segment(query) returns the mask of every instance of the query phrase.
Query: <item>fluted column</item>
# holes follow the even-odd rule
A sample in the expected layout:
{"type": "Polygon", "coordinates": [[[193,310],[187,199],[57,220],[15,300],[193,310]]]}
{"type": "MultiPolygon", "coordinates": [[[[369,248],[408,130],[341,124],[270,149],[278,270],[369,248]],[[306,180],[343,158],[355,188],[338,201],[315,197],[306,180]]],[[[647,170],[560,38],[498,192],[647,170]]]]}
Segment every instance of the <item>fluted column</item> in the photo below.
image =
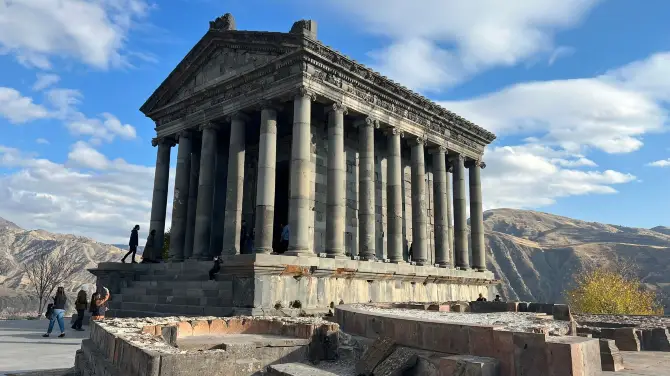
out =
{"type": "Polygon", "coordinates": [[[361,260],[376,260],[375,217],[375,182],[374,139],[374,129],[379,127],[378,122],[369,117],[356,123],[359,129],[359,196],[358,200],[359,210],[358,214],[359,222],[359,255],[361,260]]]}
{"type": "Polygon", "coordinates": [[[393,263],[400,263],[404,262],[403,257],[403,232],[402,181],[401,142],[402,132],[395,127],[388,130],[387,134],[388,138],[388,151],[387,168],[388,172],[387,191],[387,231],[388,259],[393,263]]]}
{"type": "Polygon", "coordinates": [[[335,103],[327,108],[328,118],[328,142],[327,177],[327,197],[326,220],[326,256],[332,258],[346,258],[345,253],[344,242],[346,210],[345,205],[345,199],[346,173],[344,147],[344,116],[347,112],[347,109],[339,103],[335,103]]]}
{"type": "Polygon", "coordinates": [[[449,235],[448,220],[448,186],[446,166],[446,147],[441,146],[431,149],[433,159],[433,172],[434,180],[433,184],[434,192],[434,224],[435,246],[435,263],[441,267],[448,267],[450,264],[449,235]]]}
{"type": "Polygon", "coordinates": [[[467,165],[469,172],[470,211],[471,242],[473,258],[472,263],[473,269],[480,271],[486,271],[485,245],[482,200],[480,170],[486,166],[483,162],[477,161],[468,161],[467,165]]]}
{"type": "Polygon", "coordinates": [[[421,138],[417,138],[410,141],[411,149],[411,182],[412,204],[412,235],[413,239],[412,246],[412,261],[419,265],[425,265],[427,260],[427,226],[425,168],[424,150],[425,140],[421,138]]]}
{"type": "Polygon", "coordinates": [[[181,131],[178,136],[178,150],[174,191],[173,200],[172,221],[170,235],[169,259],[173,261],[182,261],[184,258],[184,248],[187,225],[190,175],[190,163],[192,148],[192,135],[190,131],[181,131]]]}
{"type": "Polygon", "coordinates": [[[157,148],[157,156],[155,170],[154,185],[150,223],[150,230],[156,230],[155,238],[156,250],[156,256],[161,257],[164,240],[166,211],[167,207],[168,188],[170,164],[170,155],[171,147],[175,145],[173,138],[162,137],[164,138],[153,138],[152,145],[157,148]]]}
{"type": "Polygon", "coordinates": [[[315,99],[313,94],[304,87],[300,87],[297,92],[294,99],[294,120],[292,130],[292,137],[290,179],[289,220],[289,244],[288,251],[284,254],[296,256],[309,254],[311,241],[309,237],[310,215],[311,208],[310,199],[312,178],[311,157],[311,101],[315,99]]]}
{"type": "Polygon", "coordinates": [[[277,110],[268,104],[265,104],[261,111],[261,117],[258,168],[258,174],[256,198],[255,239],[256,253],[271,253],[273,237],[276,175],[277,133],[277,110]]]}
{"type": "Polygon", "coordinates": [[[213,200],[214,178],[215,165],[217,145],[217,126],[212,123],[207,123],[202,126],[202,140],[200,158],[200,166],[195,226],[194,235],[194,242],[192,258],[196,259],[205,260],[209,259],[211,255],[209,247],[210,243],[213,200]]]}
{"type": "Polygon", "coordinates": [[[199,149],[192,152],[190,162],[191,167],[190,170],[189,195],[188,202],[187,225],[184,244],[184,258],[187,259],[191,257],[193,253],[194,238],[195,222],[197,206],[198,186],[200,162],[200,153],[199,149]]]}
{"type": "Polygon", "coordinates": [[[465,183],[464,159],[462,155],[456,155],[451,159],[453,167],[453,194],[454,216],[454,237],[455,259],[455,267],[465,269],[469,268],[469,260],[467,234],[466,194],[465,183]]]}
{"type": "Polygon", "coordinates": [[[447,162],[446,168],[447,174],[446,197],[447,195],[447,221],[448,233],[449,255],[449,259],[451,264],[453,265],[455,259],[454,252],[455,251],[454,244],[453,212],[452,197],[452,184],[453,180],[452,178],[453,168],[451,163],[447,162]]]}
{"type": "Polygon", "coordinates": [[[241,236],[240,232],[241,228],[244,181],[245,151],[246,151],[245,134],[245,128],[248,118],[244,113],[237,112],[230,117],[231,126],[230,131],[226,200],[224,224],[223,245],[223,249],[222,254],[234,255],[241,253],[240,244],[241,236]]]}

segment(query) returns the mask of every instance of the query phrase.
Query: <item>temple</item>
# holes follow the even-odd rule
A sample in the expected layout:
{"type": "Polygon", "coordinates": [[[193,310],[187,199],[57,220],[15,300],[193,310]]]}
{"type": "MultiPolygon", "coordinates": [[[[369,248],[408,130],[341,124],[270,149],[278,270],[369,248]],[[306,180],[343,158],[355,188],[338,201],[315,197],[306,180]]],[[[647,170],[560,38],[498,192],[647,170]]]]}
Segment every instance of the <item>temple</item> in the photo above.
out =
{"type": "MultiPolygon", "coordinates": [[[[495,280],[486,267],[481,186],[482,154],[496,136],[319,42],[314,20],[296,21],[288,33],[237,30],[233,17],[229,13],[210,23],[209,30],[140,109],[155,122],[157,155],[150,229],[156,231],[156,244],[163,244],[172,148],[178,147],[171,227],[168,268],[184,271],[187,267],[220,255],[225,262],[217,280],[231,283],[231,300],[221,306],[270,309],[280,303],[301,300],[312,308],[324,308],[338,301],[355,302],[472,300],[495,280]],[[280,231],[288,223],[290,233],[287,251],[276,255],[280,231]],[[241,243],[242,221],[253,240],[253,247],[241,243]],[[469,197],[470,226],[466,223],[469,197]]],[[[96,274],[104,273],[115,268],[103,264],[96,274]]]]}

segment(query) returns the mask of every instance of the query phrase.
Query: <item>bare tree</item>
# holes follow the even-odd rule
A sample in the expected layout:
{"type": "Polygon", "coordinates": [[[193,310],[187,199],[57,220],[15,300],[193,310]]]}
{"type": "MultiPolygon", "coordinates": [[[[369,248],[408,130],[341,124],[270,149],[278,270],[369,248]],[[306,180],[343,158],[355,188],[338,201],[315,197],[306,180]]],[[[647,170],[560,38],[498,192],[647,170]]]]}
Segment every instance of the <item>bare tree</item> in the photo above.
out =
{"type": "Polygon", "coordinates": [[[41,316],[49,298],[56,288],[60,286],[79,270],[85,258],[80,251],[74,250],[67,250],[55,251],[45,250],[40,253],[31,260],[25,260],[22,267],[35,291],[35,295],[39,302],[38,312],[41,316]]]}

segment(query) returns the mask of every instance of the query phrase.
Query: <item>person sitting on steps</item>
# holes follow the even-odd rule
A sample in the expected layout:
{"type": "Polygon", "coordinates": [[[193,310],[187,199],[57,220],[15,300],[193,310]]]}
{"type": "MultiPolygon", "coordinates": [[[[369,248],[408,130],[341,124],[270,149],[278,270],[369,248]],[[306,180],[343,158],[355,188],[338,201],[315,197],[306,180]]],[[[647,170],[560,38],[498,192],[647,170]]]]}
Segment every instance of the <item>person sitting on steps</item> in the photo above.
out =
{"type": "Polygon", "coordinates": [[[218,257],[215,257],[214,261],[214,265],[211,270],[210,268],[209,275],[209,279],[211,280],[215,280],[215,275],[220,272],[222,260],[218,257]]]}
{"type": "Polygon", "coordinates": [[[483,298],[483,294],[480,293],[478,299],[476,301],[480,302],[481,301],[486,302],[487,300],[484,296],[483,298]]]}

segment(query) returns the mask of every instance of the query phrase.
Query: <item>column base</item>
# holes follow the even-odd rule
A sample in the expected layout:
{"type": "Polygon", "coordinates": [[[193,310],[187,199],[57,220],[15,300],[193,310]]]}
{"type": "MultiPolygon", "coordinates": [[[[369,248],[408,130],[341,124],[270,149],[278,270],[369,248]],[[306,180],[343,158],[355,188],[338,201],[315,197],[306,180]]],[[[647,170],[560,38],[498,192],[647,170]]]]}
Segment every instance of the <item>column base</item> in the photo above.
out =
{"type": "Polygon", "coordinates": [[[471,269],[470,268],[469,265],[458,265],[454,268],[458,270],[462,270],[466,271],[471,269]]]}
{"type": "Polygon", "coordinates": [[[472,268],[478,272],[484,272],[488,270],[486,268],[482,268],[476,267],[478,268],[472,268]]]}
{"type": "Polygon", "coordinates": [[[391,259],[390,261],[389,259],[389,263],[398,264],[405,264],[406,262],[406,261],[401,259],[399,260],[395,260],[391,259]]]}
{"type": "Polygon", "coordinates": [[[274,251],[273,250],[270,246],[270,248],[260,248],[260,247],[254,249],[254,253],[259,254],[270,254],[274,251]]]}
{"type": "Polygon", "coordinates": [[[413,262],[415,265],[420,266],[426,266],[427,264],[427,260],[417,260],[413,262]]]}
{"type": "Polygon", "coordinates": [[[375,255],[360,255],[359,258],[360,261],[377,261],[377,259],[375,255]]]}
{"type": "Polygon", "coordinates": [[[451,268],[451,265],[452,264],[444,262],[446,263],[437,263],[436,262],[435,267],[444,268],[451,268]]]}
{"type": "Polygon", "coordinates": [[[311,256],[309,255],[316,257],[316,254],[310,252],[309,248],[297,247],[292,247],[294,248],[289,247],[289,248],[284,254],[284,255],[289,256],[311,256]]]}
{"type": "Polygon", "coordinates": [[[332,253],[326,253],[325,256],[326,258],[339,259],[349,259],[351,258],[347,256],[343,253],[336,253],[330,254],[332,253]]]}

